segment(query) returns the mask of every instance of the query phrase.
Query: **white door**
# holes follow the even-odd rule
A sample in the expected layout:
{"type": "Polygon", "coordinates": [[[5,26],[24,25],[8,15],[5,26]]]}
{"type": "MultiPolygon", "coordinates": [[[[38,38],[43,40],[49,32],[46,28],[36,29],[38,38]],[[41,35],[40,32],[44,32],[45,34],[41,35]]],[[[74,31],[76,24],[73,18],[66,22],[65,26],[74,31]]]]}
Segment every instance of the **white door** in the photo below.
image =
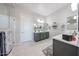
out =
{"type": "Polygon", "coordinates": [[[33,41],[33,23],[31,19],[31,17],[23,15],[21,17],[21,35],[20,33],[21,37],[20,35],[21,41],[20,39],[21,42],[28,41],[33,41]]]}

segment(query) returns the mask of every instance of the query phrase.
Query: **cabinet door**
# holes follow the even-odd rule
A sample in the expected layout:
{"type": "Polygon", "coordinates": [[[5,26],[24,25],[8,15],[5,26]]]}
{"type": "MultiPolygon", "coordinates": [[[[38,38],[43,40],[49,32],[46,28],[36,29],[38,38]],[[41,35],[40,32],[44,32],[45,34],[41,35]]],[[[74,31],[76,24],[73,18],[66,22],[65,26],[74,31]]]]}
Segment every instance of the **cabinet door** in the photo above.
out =
{"type": "Polygon", "coordinates": [[[40,33],[40,40],[43,40],[44,38],[44,33],[40,33]]]}
{"type": "Polygon", "coordinates": [[[49,37],[49,32],[46,32],[46,39],[50,38],[49,37]]]}
{"type": "Polygon", "coordinates": [[[39,35],[42,33],[34,33],[34,41],[36,41],[36,42],[41,40],[41,36],[39,35]]]}

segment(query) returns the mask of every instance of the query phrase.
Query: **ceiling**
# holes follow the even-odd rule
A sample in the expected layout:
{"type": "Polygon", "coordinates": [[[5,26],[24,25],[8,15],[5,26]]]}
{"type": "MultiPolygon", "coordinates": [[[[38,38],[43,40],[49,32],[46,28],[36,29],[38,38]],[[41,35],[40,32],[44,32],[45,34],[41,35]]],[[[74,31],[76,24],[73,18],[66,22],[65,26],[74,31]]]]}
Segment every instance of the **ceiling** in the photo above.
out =
{"type": "Polygon", "coordinates": [[[28,9],[43,16],[47,16],[51,14],[52,13],[53,13],[62,8],[68,6],[66,5],[71,5],[68,3],[18,3],[20,4],[15,4],[26,9],[28,9]]]}

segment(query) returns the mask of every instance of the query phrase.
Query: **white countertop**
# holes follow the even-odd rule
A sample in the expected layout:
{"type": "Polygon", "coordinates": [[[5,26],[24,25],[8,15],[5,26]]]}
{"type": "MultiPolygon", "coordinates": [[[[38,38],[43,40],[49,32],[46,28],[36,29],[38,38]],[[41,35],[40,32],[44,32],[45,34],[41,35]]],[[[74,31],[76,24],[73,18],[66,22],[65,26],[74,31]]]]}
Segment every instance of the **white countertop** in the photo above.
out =
{"type": "Polygon", "coordinates": [[[74,41],[67,41],[62,39],[62,34],[61,34],[59,35],[58,35],[52,38],[63,42],[64,42],[68,44],[73,45],[79,47],[78,42],[77,44],[78,38],[76,35],[76,40],[74,41]]]}

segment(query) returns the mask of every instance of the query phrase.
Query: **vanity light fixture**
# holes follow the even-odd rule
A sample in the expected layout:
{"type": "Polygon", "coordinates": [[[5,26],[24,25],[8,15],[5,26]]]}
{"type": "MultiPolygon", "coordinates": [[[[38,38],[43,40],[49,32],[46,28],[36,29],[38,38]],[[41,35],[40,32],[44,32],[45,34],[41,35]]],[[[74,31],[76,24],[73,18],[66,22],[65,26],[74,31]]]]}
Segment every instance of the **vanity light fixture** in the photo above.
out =
{"type": "Polygon", "coordinates": [[[74,16],[74,19],[77,19],[77,16],[74,16]]]}
{"type": "Polygon", "coordinates": [[[44,21],[40,19],[37,19],[37,22],[42,23],[44,23],[44,21]]]}
{"type": "Polygon", "coordinates": [[[38,25],[34,24],[35,27],[38,27],[36,26],[38,25]]]}
{"type": "Polygon", "coordinates": [[[77,3],[72,3],[71,6],[72,11],[76,11],[77,9],[77,3]]]}

